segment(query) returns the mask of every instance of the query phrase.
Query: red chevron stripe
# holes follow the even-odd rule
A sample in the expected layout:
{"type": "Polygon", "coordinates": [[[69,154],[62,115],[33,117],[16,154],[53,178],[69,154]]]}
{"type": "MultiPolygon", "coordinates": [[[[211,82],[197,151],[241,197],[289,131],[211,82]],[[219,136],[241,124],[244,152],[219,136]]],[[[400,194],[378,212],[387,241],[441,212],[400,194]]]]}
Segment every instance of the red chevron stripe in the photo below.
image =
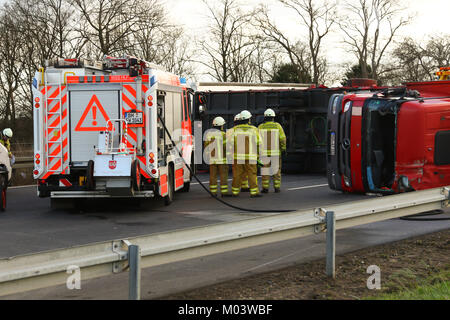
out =
{"type": "Polygon", "coordinates": [[[135,99],[137,95],[136,94],[136,90],[130,85],[125,85],[123,86],[126,90],[127,89],[128,92],[132,94],[135,99]]]}
{"type": "Polygon", "coordinates": [[[130,108],[135,110],[136,109],[136,105],[124,94],[126,93],[122,93],[122,98],[123,100],[130,108]]]}
{"type": "Polygon", "coordinates": [[[59,144],[56,149],[50,154],[50,157],[55,156],[61,152],[61,147],[59,144]]]}

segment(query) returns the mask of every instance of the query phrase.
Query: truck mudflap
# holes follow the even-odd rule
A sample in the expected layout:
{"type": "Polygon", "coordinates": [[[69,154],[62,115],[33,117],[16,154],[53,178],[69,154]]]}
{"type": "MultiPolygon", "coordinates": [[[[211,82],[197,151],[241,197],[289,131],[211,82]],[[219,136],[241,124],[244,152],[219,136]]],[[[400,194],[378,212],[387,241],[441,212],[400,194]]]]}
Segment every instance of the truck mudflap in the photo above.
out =
{"type": "Polygon", "coordinates": [[[341,177],[340,166],[339,162],[341,157],[341,151],[339,145],[340,138],[338,135],[340,131],[340,120],[342,109],[343,94],[336,94],[331,97],[329,101],[328,112],[328,121],[327,144],[327,173],[328,183],[331,189],[342,191],[341,177]]]}

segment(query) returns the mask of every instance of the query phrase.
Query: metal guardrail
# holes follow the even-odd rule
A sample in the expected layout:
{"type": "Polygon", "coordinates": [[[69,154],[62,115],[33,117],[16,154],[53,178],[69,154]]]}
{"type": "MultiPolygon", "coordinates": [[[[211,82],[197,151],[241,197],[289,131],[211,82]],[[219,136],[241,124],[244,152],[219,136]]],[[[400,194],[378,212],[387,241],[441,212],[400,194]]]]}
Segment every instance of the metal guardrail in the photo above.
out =
{"type": "Polygon", "coordinates": [[[29,168],[34,166],[34,158],[32,157],[20,157],[15,159],[15,163],[13,166],[14,169],[25,168],[29,168]]]}
{"type": "Polygon", "coordinates": [[[8,258],[0,260],[0,296],[66,283],[68,266],[76,266],[80,268],[83,279],[89,279],[118,273],[130,269],[130,298],[138,299],[140,290],[140,269],[179,261],[301,237],[327,231],[327,275],[335,277],[335,230],[373,222],[395,218],[448,207],[450,187],[439,188],[343,204],[322,208],[254,218],[246,220],[142,236],[120,240],[108,241],[64,249],[8,258]]]}

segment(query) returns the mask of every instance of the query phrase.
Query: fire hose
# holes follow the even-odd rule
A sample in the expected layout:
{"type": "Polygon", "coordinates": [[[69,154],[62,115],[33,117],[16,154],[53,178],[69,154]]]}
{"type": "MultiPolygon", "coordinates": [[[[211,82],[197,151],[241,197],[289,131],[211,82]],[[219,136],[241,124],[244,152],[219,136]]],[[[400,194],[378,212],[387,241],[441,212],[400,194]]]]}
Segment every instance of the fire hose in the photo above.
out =
{"type": "Polygon", "coordinates": [[[186,161],[182,155],[176,144],[173,140],[172,137],[160,115],[157,115],[165,131],[177,152],[180,157],[183,161],[185,165],[188,169],[190,173],[196,180],[205,191],[213,198],[224,205],[240,211],[252,212],[259,213],[282,213],[293,212],[297,210],[263,210],[243,208],[229,203],[219,198],[213,194],[211,192],[202,182],[193,171],[189,164],[186,161]]]}

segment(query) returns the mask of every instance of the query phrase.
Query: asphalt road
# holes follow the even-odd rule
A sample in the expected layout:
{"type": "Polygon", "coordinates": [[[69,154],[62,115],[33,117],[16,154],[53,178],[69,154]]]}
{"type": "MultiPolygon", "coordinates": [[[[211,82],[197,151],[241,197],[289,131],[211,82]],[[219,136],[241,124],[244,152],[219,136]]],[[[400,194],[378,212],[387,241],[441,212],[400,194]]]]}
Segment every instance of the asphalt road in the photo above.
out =
{"type": "MultiPolygon", "coordinates": [[[[255,217],[262,214],[238,211],[224,206],[208,196],[199,185],[194,183],[190,192],[177,194],[175,203],[166,208],[160,200],[147,202],[139,206],[124,200],[87,202],[83,210],[51,210],[49,199],[38,199],[32,186],[8,190],[8,210],[0,215],[0,258],[102,241],[129,237],[255,217]]],[[[247,249],[142,270],[142,297],[148,299],[156,298],[169,294],[244,276],[276,269],[295,264],[325,257],[325,238],[323,234],[247,249]]],[[[369,196],[337,193],[329,189],[325,177],[310,175],[285,175],[281,194],[270,193],[261,198],[251,200],[248,193],[242,193],[239,199],[224,198],[229,202],[242,207],[267,210],[274,209],[305,209],[363,199],[369,196]]],[[[342,230],[337,233],[337,254],[344,253],[375,245],[399,240],[450,228],[450,221],[426,222],[417,222],[395,219],[342,230]]],[[[70,291],[63,286],[53,287],[5,297],[9,299],[127,299],[127,273],[116,276],[83,281],[82,290],[70,291]]],[[[206,175],[201,175],[202,182],[208,180],[206,175]]]]}
{"type": "MultiPolygon", "coordinates": [[[[95,242],[148,234],[192,227],[245,219],[260,215],[261,214],[239,211],[227,207],[209,196],[195,181],[189,193],[177,193],[173,204],[166,207],[161,200],[149,200],[139,206],[133,201],[112,199],[92,200],[83,204],[83,209],[61,210],[50,209],[50,200],[37,198],[35,187],[11,188],[8,191],[7,211],[0,213],[0,258],[95,242]]],[[[223,198],[228,202],[241,207],[266,210],[291,209],[302,209],[362,199],[366,196],[336,193],[328,188],[326,178],[322,176],[302,175],[290,175],[284,177],[283,192],[279,194],[271,193],[261,198],[251,199],[249,193],[242,193],[239,198],[223,198]]],[[[200,177],[201,181],[208,181],[208,176],[203,173],[200,177]]]]}

